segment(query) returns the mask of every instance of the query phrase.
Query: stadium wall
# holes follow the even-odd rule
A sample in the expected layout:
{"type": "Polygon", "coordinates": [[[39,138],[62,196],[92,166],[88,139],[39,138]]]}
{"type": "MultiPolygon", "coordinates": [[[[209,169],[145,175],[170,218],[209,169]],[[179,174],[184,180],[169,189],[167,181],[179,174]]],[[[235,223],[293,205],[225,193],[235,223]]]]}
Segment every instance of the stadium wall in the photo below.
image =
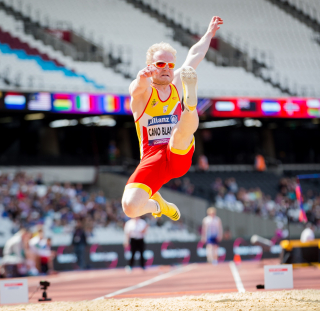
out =
{"type": "Polygon", "coordinates": [[[0,173],[10,173],[25,172],[29,176],[37,177],[40,173],[42,176],[42,181],[45,183],[65,182],[76,183],[91,184],[95,181],[96,175],[96,171],[95,167],[91,166],[34,166],[36,167],[28,166],[0,166],[0,173]]]}

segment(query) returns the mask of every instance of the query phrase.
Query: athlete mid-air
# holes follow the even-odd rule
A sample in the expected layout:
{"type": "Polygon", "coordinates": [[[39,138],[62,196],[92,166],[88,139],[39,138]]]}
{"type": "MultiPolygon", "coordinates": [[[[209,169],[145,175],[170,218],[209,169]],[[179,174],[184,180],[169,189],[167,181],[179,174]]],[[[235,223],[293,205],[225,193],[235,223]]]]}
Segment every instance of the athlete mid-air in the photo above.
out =
{"type": "Polygon", "coordinates": [[[154,44],[147,50],[147,66],[139,72],[136,79],[131,83],[129,90],[131,97],[131,107],[133,114],[140,146],[141,161],[137,168],[128,181],[122,199],[122,204],[125,214],[129,217],[134,218],[149,213],[158,218],[163,214],[175,221],[180,218],[180,212],[177,206],[164,200],[158,191],[161,187],[171,179],[180,177],[187,173],[191,165],[193,152],[195,147],[194,134],[198,127],[199,121],[196,108],[197,104],[197,75],[195,70],[207,53],[211,40],[224,21],[219,17],[214,15],[209,25],[207,32],[195,45],[190,48],[188,55],[182,67],[174,71],[176,58],[176,51],[167,43],[154,44]],[[180,99],[183,91],[184,98],[184,110],[183,113],[180,99]]]}

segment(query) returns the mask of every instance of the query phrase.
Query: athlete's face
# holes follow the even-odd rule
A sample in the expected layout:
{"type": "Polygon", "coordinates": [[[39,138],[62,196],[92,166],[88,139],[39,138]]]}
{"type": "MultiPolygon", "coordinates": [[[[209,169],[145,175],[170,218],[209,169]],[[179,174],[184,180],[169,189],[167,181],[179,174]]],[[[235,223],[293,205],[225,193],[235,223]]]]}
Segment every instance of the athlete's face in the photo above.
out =
{"type": "MultiPolygon", "coordinates": [[[[152,77],[152,81],[157,84],[160,84],[165,85],[169,84],[173,81],[174,75],[174,69],[169,69],[168,65],[166,65],[165,68],[157,68],[157,71],[153,72],[152,77]]],[[[175,62],[174,56],[169,52],[165,51],[158,51],[154,54],[153,58],[153,62],[157,62],[160,61],[168,63],[170,62],[173,63],[175,62]]],[[[152,65],[150,66],[154,66],[156,65],[152,65]]]]}

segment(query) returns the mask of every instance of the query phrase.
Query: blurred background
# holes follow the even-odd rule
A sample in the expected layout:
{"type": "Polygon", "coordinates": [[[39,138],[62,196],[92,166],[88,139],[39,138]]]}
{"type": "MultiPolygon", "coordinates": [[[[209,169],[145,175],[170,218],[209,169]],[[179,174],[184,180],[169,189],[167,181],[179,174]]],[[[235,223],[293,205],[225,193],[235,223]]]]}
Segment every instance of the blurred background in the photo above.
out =
{"type": "Polygon", "coordinates": [[[156,42],[167,41],[177,50],[177,67],[182,65],[190,48],[205,32],[212,17],[218,14],[225,22],[213,40],[206,57],[198,68],[199,86],[198,90],[200,125],[196,135],[196,147],[192,166],[186,176],[170,181],[161,191],[166,200],[177,203],[182,213],[181,220],[174,223],[165,218],[144,217],[149,226],[145,239],[147,264],[174,264],[191,261],[205,261],[205,250],[200,241],[201,222],[208,206],[215,206],[224,228],[224,237],[219,249],[219,261],[230,260],[236,253],[244,259],[278,257],[280,252],[279,241],[285,238],[299,238],[306,222],[313,224],[317,237],[320,223],[320,2],[316,0],[303,1],[299,0],[141,0],[0,0],[0,258],[6,242],[15,235],[20,244],[21,258],[7,258],[1,263],[23,264],[24,268],[1,271],[8,276],[44,273],[48,271],[124,266],[131,253],[123,250],[124,224],[128,219],[122,211],[121,198],[126,181],[139,162],[139,148],[133,118],[130,111],[129,84],[144,66],[147,48],[156,42]],[[255,234],[271,240],[272,248],[250,244],[250,237],[255,234]],[[85,232],[80,247],[74,236],[77,230],[85,232]],[[298,175],[307,175],[299,183],[298,175]]]}

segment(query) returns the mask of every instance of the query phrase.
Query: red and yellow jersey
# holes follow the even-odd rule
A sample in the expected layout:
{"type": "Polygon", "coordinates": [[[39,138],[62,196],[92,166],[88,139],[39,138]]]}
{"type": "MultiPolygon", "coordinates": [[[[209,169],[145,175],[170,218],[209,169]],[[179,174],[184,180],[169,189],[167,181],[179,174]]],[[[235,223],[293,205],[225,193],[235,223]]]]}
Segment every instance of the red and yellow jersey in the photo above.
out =
{"type": "Polygon", "coordinates": [[[147,104],[141,116],[135,122],[140,148],[140,153],[141,159],[148,154],[156,152],[158,149],[163,147],[163,145],[167,145],[170,139],[172,129],[179,120],[182,112],[180,100],[178,92],[176,88],[173,84],[170,84],[171,93],[167,100],[163,101],[159,98],[158,90],[152,86],[152,92],[147,104]]]}

